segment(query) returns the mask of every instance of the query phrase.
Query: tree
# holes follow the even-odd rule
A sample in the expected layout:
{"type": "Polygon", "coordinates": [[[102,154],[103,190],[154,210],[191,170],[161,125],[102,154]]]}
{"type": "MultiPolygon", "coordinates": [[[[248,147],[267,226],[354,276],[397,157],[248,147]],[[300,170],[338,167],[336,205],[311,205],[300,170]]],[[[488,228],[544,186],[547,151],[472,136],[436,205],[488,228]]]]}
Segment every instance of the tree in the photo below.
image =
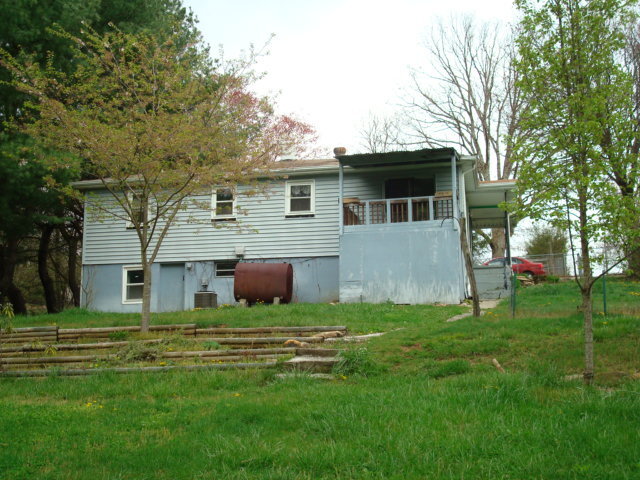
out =
{"type": "Polygon", "coordinates": [[[564,254],[567,252],[567,237],[564,231],[556,227],[550,226],[542,226],[534,225],[530,238],[526,241],[525,246],[528,256],[537,255],[564,254]]]}
{"type": "MultiPolygon", "coordinates": [[[[622,61],[625,71],[633,78],[633,94],[631,98],[632,102],[628,111],[628,120],[632,126],[633,132],[633,139],[627,146],[627,154],[640,156],[640,24],[636,21],[627,31],[625,48],[622,57],[622,61]]],[[[640,200],[640,165],[623,162],[619,164],[614,164],[611,174],[611,178],[618,186],[620,194],[631,202],[640,200]]],[[[640,243],[634,240],[635,235],[631,235],[623,244],[630,274],[634,278],[640,281],[640,243]]],[[[640,218],[636,223],[635,230],[640,230],[640,218]]]]}
{"type": "Polygon", "coordinates": [[[604,239],[620,239],[632,233],[631,227],[640,214],[638,202],[630,202],[620,195],[610,177],[614,165],[637,165],[638,157],[628,153],[627,147],[633,136],[627,117],[632,81],[616,59],[624,44],[624,29],[631,17],[632,2],[621,0],[548,0],[540,2],[517,0],[516,4],[523,16],[517,41],[520,56],[517,67],[520,77],[519,83],[529,106],[521,121],[529,133],[515,143],[515,152],[519,167],[517,211],[533,218],[545,220],[564,231],[575,232],[582,261],[583,277],[576,279],[582,298],[581,308],[584,316],[584,381],[591,384],[594,375],[592,312],[592,288],[597,278],[593,273],[594,245],[604,239]]]}
{"type": "MultiPolygon", "coordinates": [[[[15,313],[22,314],[26,313],[26,303],[21,291],[14,282],[14,275],[21,254],[20,243],[27,237],[36,233],[41,224],[55,224],[62,221],[59,212],[61,203],[60,199],[64,194],[51,183],[63,183],[74,177],[74,169],[53,170],[41,162],[30,161],[36,148],[28,137],[18,136],[8,141],[6,132],[0,134],[0,210],[0,259],[0,301],[5,295],[13,305],[15,313]]],[[[53,155],[53,152],[45,151],[41,155],[53,155]]]]}
{"type": "Polygon", "coordinates": [[[366,123],[360,130],[360,135],[364,149],[367,153],[382,153],[392,151],[402,145],[401,134],[401,120],[397,117],[389,117],[381,116],[370,113],[366,123]]]}
{"type": "Polygon", "coordinates": [[[194,196],[203,193],[213,185],[233,185],[246,182],[266,173],[277,156],[295,150],[312,131],[307,125],[275,114],[268,99],[255,97],[248,89],[254,77],[245,62],[237,61],[225,64],[208,61],[207,53],[194,46],[183,46],[179,38],[171,36],[161,41],[148,34],[131,35],[118,30],[102,35],[88,28],[81,37],[58,32],[72,43],[73,57],[78,66],[72,76],[51,68],[42,69],[36,62],[20,62],[5,54],[3,64],[13,72],[15,88],[33,98],[31,119],[24,127],[24,131],[47,146],[69,154],[55,166],[64,169],[78,157],[84,171],[110,194],[107,200],[89,198],[91,213],[126,220],[137,233],[144,280],[141,327],[143,331],[148,329],[150,318],[151,267],[164,239],[179,213],[194,196]]]}
{"type": "MultiPolygon", "coordinates": [[[[7,128],[7,121],[20,118],[25,111],[24,103],[29,98],[10,84],[10,71],[0,67],[0,145],[4,167],[18,173],[23,179],[22,194],[15,195],[16,191],[10,188],[0,189],[0,202],[11,206],[17,211],[39,212],[18,219],[20,224],[18,229],[4,216],[0,226],[0,262],[2,266],[2,278],[0,282],[0,301],[5,293],[15,305],[16,313],[26,313],[26,307],[20,285],[12,278],[19,263],[37,265],[48,313],[55,313],[64,306],[56,285],[64,276],[72,295],[74,305],[79,305],[78,250],[82,237],[82,205],[77,201],[51,191],[48,197],[35,192],[26,192],[27,188],[39,188],[46,183],[46,177],[51,173],[46,165],[25,165],[40,162],[37,156],[29,155],[29,140],[24,134],[7,128]],[[58,268],[53,269],[54,279],[50,276],[51,239],[61,237],[65,240],[68,258],[66,272],[58,268]],[[32,242],[26,236],[36,236],[37,254],[33,254],[28,247],[32,242]],[[41,205],[33,204],[34,198],[46,202],[41,205]],[[23,178],[26,174],[41,176],[36,178],[23,178]],[[18,160],[20,165],[8,165],[18,160]],[[51,202],[51,196],[59,201],[51,202]]],[[[185,46],[200,39],[193,15],[183,7],[180,0],[61,0],[22,2],[0,0],[0,7],[4,14],[0,18],[0,46],[17,59],[28,53],[33,60],[44,66],[50,61],[55,68],[70,74],[76,67],[72,51],[64,38],[50,30],[54,23],[71,33],[78,34],[84,21],[98,32],[105,32],[111,23],[128,32],[145,31],[164,37],[174,33],[180,45],[185,46]]]]}
{"type": "MultiPolygon", "coordinates": [[[[513,178],[517,172],[513,154],[514,143],[522,134],[520,116],[525,107],[518,83],[518,73],[513,67],[514,53],[510,36],[505,34],[502,26],[492,23],[476,24],[470,17],[454,20],[449,24],[440,24],[432,32],[427,46],[431,61],[427,72],[415,71],[412,76],[413,82],[412,90],[403,112],[408,124],[410,138],[409,142],[433,148],[454,145],[463,153],[477,156],[477,174],[481,180],[513,178]]],[[[504,228],[492,229],[490,236],[478,231],[490,244],[493,257],[504,256],[506,243],[504,228]]]]}

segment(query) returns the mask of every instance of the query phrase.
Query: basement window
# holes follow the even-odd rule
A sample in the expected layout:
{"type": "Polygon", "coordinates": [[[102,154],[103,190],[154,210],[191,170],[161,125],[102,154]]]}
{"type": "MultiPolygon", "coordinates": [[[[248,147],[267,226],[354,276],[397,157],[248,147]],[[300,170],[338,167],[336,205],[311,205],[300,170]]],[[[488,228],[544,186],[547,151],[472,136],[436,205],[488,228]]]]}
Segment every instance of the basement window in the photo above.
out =
{"type": "Polygon", "coordinates": [[[223,261],[219,262],[215,262],[215,277],[224,277],[228,278],[230,277],[234,277],[235,269],[238,262],[236,261],[223,261]]]}
{"type": "Polygon", "coordinates": [[[144,280],[144,272],[141,266],[125,266],[123,269],[122,298],[122,304],[133,304],[142,303],[144,280]]]}

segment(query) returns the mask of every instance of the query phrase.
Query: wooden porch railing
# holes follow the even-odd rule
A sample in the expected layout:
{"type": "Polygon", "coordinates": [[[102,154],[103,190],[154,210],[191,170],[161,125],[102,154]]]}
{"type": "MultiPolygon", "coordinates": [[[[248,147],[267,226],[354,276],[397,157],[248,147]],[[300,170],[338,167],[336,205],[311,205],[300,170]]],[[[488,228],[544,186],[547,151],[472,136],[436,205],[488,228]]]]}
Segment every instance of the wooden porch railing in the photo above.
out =
{"type": "Polygon", "coordinates": [[[451,197],[427,196],[429,197],[414,197],[360,201],[356,199],[349,199],[344,202],[343,209],[344,226],[401,223],[408,223],[449,218],[453,216],[453,203],[451,197]]]}

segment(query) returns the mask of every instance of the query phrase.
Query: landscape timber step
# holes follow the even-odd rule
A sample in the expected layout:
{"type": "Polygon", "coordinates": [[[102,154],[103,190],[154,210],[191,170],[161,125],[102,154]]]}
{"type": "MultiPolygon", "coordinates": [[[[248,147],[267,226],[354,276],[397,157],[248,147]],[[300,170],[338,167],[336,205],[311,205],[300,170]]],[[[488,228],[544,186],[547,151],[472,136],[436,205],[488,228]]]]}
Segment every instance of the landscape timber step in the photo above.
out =
{"type": "Polygon", "coordinates": [[[316,348],[296,348],[296,356],[304,356],[327,357],[335,357],[340,354],[340,350],[336,349],[316,348]]]}
{"type": "Polygon", "coordinates": [[[288,340],[294,340],[299,342],[312,343],[322,343],[326,339],[319,337],[214,337],[212,338],[208,338],[207,341],[215,342],[221,345],[231,346],[229,348],[237,348],[234,346],[243,347],[250,347],[254,345],[283,345],[288,340]]]}
{"type": "Polygon", "coordinates": [[[75,343],[50,345],[46,344],[38,345],[31,345],[29,344],[20,346],[0,347],[0,357],[7,356],[18,353],[30,353],[43,352],[53,347],[56,351],[73,350],[109,349],[128,345],[132,343],[145,344],[152,344],[161,343],[165,341],[164,339],[144,339],[146,340],[125,341],[90,343],[75,343]]]}
{"type": "Polygon", "coordinates": [[[201,370],[223,370],[246,369],[262,369],[273,368],[278,365],[278,361],[267,361],[269,362],[215,364],[199,365],[182,365],[170,366],[136,367],[98,368],[91,369],[83,368],[59,370],[53,371],[49,369],[0,371],[0,377],[44,377],[52,375],[73,376],[79,376],[90,375],[109,372],[114,373],[160,372],[165,372],[175,370],[184,370],[188,371],[201,370]]]}
{"type": "Polygon", "coordinates": [[[239,336],[259,334],[274,334],[274,336],[282,337],[291,334],[295,334],[299,337],[304,336],[311,336],[315,334],[324,333],[334,331],[340,332],[346,334],[348,328],[344,326],[308,326],[292,327],[216,327],[196,329],[196,335],[235,335],[239,336]]]}
{"type": "MultiPolygon", "coordinates": [[[[276,359],[296,354],[296,349],[292,347],[285,347],[283,348],[253,349],[243,350],[233,349],[227,350],[183,351],[163,352],[157,353],[157,358],[180,359],[198,358],[209,359],[213,361],[236,362],[251,359],[276,359]]],[[[72,363],[76,364],[89,363],[106,360],[112,360],[117,359],[117,354],[110,354],[108,355],[75,355],[39,357],[6,357],[0,358],[0,368],[9,369],[18,366],[72,363]]]]}

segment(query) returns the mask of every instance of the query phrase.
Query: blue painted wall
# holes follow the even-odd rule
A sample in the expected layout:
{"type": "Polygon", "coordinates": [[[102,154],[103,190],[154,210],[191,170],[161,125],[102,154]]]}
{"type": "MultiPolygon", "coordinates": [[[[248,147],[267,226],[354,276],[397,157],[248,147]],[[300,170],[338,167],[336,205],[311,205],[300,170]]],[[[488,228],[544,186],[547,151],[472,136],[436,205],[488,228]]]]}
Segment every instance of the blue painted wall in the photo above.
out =
{"type": "Polygon", "coordinates": [[[454,230],[452,220],[447,221],[421,222],[421,226],[411,225],[370,226],[366,230],[346,229],[340,240],[340,302],[365,302],[378,303],[388,301],[396,303],[419,304],[438,302],[456,304],[461,302],[465,297],[462,259],[458,231],[454,230]]]}
{"type": "MultiPolygon", "coordinates": [[[[215,277],[215,261],[202,261],[171,264],[154,264],[152,268],[152,291],[151,308],[153,312],[177,310],[176,305],[181,305],[188,310],[194,308],[194,293],[203,289],[202,283],[208,284],[206,290],[216,292],[219,304],[236,304],[233,294],[233,277],[215,277]],[[171,302],[166,298],[167,292],[171,292],[171,302]],[[183,294],[182,302],[175,297],[183,294]],[[178,272],[179,268],[182,272],[182,280],[178,272]]],[[[292,301],[298,303],[317,303],[337,301],[339,296],[338,287],[338,269],[339,263],[337,257],[307,258],[247,259],[246,262],[292,263],[294,275],[292,301]]],[[[82,305],[91,310],[126,313],[141,311],[141,304],[126,304],[122,302],[123,267],[130,265],[119,264],[115,265],[84,265],[83,273],[82,305]]]]}

